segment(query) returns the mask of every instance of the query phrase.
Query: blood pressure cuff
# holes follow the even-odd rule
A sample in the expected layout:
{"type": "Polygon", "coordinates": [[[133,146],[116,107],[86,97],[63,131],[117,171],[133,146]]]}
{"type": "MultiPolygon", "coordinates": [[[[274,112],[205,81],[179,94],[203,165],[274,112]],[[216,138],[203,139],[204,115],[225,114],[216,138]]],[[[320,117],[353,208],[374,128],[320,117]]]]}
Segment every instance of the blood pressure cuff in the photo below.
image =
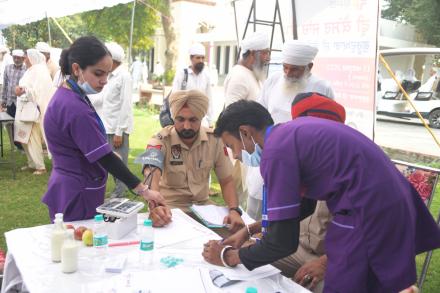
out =
{"type": "Polygon", "coordinates": [[[135,158],[134,162],[138,164],[142,164],[143,166],[142,171],[148,166],[156,167],[160,169],[162,173],[162,171],[164,166],[164,155],[160,150],[153,148],[149,148],[143,153],[137,157],[135,158]]]}

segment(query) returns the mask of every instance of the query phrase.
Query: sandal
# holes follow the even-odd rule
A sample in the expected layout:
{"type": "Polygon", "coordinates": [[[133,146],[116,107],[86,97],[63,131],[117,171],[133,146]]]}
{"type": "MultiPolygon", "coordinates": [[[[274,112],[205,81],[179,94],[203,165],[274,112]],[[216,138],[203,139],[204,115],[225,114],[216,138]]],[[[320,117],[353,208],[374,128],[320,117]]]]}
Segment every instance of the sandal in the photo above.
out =
{"type": "Polygon", "coordinates": [[[33,175],[42,175],[46,173],[46,170],[44,169],[39,169],[41,170],[37,170],[33,172],[33,175]]]}

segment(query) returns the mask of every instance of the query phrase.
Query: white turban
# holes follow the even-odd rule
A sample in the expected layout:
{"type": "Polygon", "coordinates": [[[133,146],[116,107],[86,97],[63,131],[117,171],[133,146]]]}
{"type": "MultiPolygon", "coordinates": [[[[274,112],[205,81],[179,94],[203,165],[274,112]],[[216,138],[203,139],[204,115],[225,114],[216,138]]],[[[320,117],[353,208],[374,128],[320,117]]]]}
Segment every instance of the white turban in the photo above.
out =
{"type": "Polygon", "coordinates": [[[318,52],[318,48],[312,46],[305,42],[297,40],[290,40],[285,42],[282,50],[282,62],[287,64],[301,66],[305,66],[309,64],[314,62],[313,61],[318,52]]]}
{"type": "Polygon", "coordinates": [[[196,43],[192,45],[189,50],[189,54],[190,56],[193,55],[205,56],[205,47],[203,45],[199,43],[196,43]]]}
{"type": "Polygon", "coordinates": [[[7,53],[8,52],[8,48],[6,46],[2,45],[0,45],[0,53],[7,53]]]}
{"type": "Polygon", "coordinates": [[[43,42],[37,42],[37,45],[36,43],[35,49],[36,49],[41,52],[44,53],[50,53],[51,48],[50,47],[47,43],[43,42]]]}
{"type": "Polygon", "coordinates": [[[107,48],[112,56],[112,59],[115,61],[122,63],[125,57],[125,54],[123,48],[118,44],[114,42],[110,42],[105,44],[107,48]]]}
{"type": "Polygon", "coordinates": [[[24,57],[24,51],[20,49],[16,49],[12,51],[12,56],[20,57],[24,57]]]}
{"type": "Polygon", "coordinates": [[[265,33],[259,32],[255,32],[250,35],[243,40],[241,44],[242,53],[244,54],[248,51],[255,51],[269,49],[270,45],[270,41],[268,35],[265,33]]]}
{"type": "Polygon", "coordinates": [[[26,52],[30,63],[33,65],[40,64],[44,64],[46,63],[46,59],[44,55],[36,49],[28,49],[26,52]]]}

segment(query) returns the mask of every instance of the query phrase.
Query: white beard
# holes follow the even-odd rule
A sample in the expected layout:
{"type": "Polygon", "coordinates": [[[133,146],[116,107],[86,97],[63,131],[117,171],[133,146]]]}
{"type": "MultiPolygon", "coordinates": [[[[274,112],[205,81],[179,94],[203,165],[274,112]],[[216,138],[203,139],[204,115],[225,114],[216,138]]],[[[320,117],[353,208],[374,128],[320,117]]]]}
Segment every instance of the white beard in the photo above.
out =
{"type": "Polygon", "coordinates": [[[263,83],[266,78],[267,73],[266,72],[266,66],[261,67],[263,68],[253,68],[252,71],[257,80],[263,83]]]}
{"type": "Polygon", "coordinates": [[[267,76],[267,65],[262,63],[259,58],[258,58],[252,68],[252,71],[257,80],[263,83],[267,76]]]}
{"type": "Polygon", "coordinates": [[[301,79],[297,80],[293,80],[289,78],[285,77],[284,77],[282,89],[283,93],[287,95],[292,95],[292,93],[297,93],[303,89],[305,85],[305,81],[301,79]]]}

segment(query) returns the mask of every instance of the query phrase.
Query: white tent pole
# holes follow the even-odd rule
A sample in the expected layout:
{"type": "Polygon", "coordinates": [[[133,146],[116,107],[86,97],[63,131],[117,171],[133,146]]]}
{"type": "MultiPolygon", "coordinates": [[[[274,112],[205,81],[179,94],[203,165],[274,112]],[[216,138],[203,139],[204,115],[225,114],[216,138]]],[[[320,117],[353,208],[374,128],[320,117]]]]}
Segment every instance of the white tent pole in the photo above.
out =
{"type": "Polygon", "coordinates": [[[134,24],[135,8],[136,4],[136,0],[133,1],[132,15],[131,19],[130,36],[129,43],[128,60],[129,64],[133,63],[132,62],[132,46],[133,36],[134,24]]]}
{"type": "Polygon", "coordinates": [[[49,45],[52,46],[51,41],[51,37],[50,22],[47,14],[47,10],[46,12],[46,16],[48,29],[48,37],[49,45]]]}

